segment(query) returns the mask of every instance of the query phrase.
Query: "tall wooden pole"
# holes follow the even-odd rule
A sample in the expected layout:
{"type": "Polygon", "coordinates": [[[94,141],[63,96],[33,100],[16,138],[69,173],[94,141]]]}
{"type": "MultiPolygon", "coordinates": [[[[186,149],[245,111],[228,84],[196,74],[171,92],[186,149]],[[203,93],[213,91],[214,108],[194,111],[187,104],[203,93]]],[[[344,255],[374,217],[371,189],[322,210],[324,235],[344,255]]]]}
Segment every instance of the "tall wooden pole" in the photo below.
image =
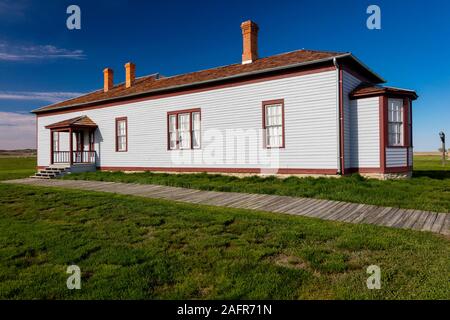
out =
{"type": "Polygon", "coordinates": [[[442,130],[439,134],[442,144],[442,166],[445,166],[446,164],[446,155],[445,138],[445,134],[442,130]]]}
{"type": "Polygon", "coordinates": [[[446,152],[445,139],[442,143],[442,165],[445,166],[446,164],[446,152]]]}

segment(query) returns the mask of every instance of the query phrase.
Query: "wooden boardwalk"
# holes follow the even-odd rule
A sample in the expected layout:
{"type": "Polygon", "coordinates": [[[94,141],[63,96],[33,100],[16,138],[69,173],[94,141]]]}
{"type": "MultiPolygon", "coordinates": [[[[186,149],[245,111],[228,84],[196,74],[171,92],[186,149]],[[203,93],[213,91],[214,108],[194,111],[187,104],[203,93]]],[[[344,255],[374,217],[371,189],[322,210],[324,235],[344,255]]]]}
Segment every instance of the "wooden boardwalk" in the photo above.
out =
{"type": "Polygon", "coordinates": [[[18,179],[20,180],[3,181],[7,183],[23,184],[30,185],[67,188],[71,189],[88,190],[130,195],[208,205],[275,212],[280,213],[353,223],[364,223],[392,227],[419,230],[450,235],[450,214],[408,209],[403,209],[345,202],[295,197],[271,195],[205,191],[167,186],[95,181],[69,180],[18,179]]]}

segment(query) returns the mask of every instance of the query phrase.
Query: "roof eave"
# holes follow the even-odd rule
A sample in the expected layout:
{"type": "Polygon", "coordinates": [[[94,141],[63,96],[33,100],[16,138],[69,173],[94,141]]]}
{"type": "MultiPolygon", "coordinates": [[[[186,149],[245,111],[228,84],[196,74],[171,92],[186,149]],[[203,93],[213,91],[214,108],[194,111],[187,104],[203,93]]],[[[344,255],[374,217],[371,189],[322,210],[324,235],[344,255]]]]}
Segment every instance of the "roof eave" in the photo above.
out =
{"type": "Polygon", "coordinates": [[[45,126],[45,129],[52,129],[56,130],[65,129],[89,129],[89,128],[93,129],[98,127],[98,125],[75,125],[71,124],[73,125],[69,125],[53,126],[51,125],[45,126]]]}
{"type": "Polygon", "coordinates": [[[418,95],[415,91],[410,91],[394,92],[385,90],[381,90],[379,91],[370,92],[366,93],[362,93],[350,94],[350,99],[354,100],[355,99],[383,96],[404,96],[409,97],[413,100],[417,100],[419,96],[418,95]]]}
{"type": "Polygon", "coordinates": [[[150,90],[142,92],[116,97],[87,102],[52,108],[53,109],[44,109],[44,107],[32,110],[31,113],[37,114],[62,110],[71,108],[117,101],[124,100],[132,98],[174,90],[188,88],[190,87],[224,81],[261,74],[286,70],[294,68],[319,64],[331,61],[335,59],[351,58],[365,69],[381,82],[385,83],[385,80],[371,70],[364,64],[356,58],[350,53],[344,53],[344,54],[316,60],[292,64],[289,65],[271,68],[248,72],[242,73],[235,75],[214,79],[179,85],[158,89],[150,90]]]}
{"type": "Polygon", "coordinates": [[[367,70],[373,77],[379,81],[378,83],[386,83],[386,80],[380,76],[380,75],[375,72],[364,63],[352,54],[351,53],[347,56],[352,59],[363,68],[367,70]]]}

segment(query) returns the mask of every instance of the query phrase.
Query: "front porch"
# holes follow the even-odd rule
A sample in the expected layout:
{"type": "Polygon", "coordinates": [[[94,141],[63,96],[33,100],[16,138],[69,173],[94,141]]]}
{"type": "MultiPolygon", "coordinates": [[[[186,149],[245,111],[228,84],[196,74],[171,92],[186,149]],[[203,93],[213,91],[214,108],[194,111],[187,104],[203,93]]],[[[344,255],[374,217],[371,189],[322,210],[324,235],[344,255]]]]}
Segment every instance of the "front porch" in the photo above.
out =
{"type": "Polygon", "coordinates": [[[52,151],[51,165],[56,164],[65,164],[69,165],[80,164],[96,164],[96,151],[52,151]]]}
{"type": "Polygon", "coordinates": [[[50,129],[50,161],[49,166],[56,167],[69,167],[71,168],[76,166],[81,168],[87,165],[95,165],[97,161],[97,155],[95,149],[95,134],[98,126],[87,116],[80,116],[75,118],[69,119],[46,126],[46,129],[50,129]]]}

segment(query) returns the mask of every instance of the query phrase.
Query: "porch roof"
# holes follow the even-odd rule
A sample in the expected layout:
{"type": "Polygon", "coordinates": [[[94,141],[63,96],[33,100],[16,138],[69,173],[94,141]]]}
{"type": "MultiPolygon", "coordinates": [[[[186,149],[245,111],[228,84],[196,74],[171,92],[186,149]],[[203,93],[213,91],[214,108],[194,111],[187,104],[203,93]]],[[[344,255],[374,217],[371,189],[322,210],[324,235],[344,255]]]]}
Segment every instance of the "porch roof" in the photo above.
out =
{"type": "Polygon", "coordinates": [[[384,86],[365,83],[362,83],[350,93],[350,98],[353,99],[369,97],[384,95],[388,95],[401,96],[409,97],[413,100],[416,100],[418,97],[417,93],[413,90],[384,86]]]}
{"type": "Polygon", "coordinates": [[[84,116],[81,116],[65,120],[45,126],[47,127],[44,128],[49,129],[71,129],[69,128],[75,129],[80,128],[78,129],[85,128],[96,128],[97,124],[91,119],[87,116],[83,115],[84,116]]]}

